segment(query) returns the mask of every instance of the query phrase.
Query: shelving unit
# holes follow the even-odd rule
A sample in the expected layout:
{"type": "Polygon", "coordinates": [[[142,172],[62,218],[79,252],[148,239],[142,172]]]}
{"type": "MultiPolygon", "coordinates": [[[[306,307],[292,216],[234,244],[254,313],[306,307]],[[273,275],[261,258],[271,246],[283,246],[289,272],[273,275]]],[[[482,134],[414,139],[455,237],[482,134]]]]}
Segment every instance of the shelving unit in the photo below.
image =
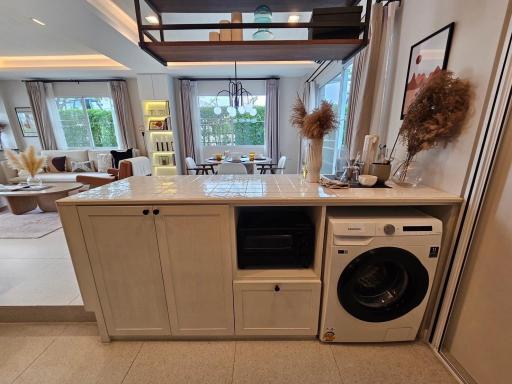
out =
{"type": "MultiPolygon", "coordinates": [[[[179,3],[163,0],[143,0],[158,15],[159,25],[143,25],[140,7],[140,0],[134,0],[139,36],[139,47],[165,66],[167,62],[249,61],[318,60],[347,60],[368,44],[368,31],[371,7],[371,0],[367,0],[366,5],[365,21],[354,23],[325,22],[319,23],[256,23],[162,24],[162,13],[200,13],[240,11],[245,12],[252,12],[262,3],[254,0],[216,0],[207,2],[196,0],[179,3]],[[256,29],[258,28],[316,28],[337,28],[360,36],[360,38],[352,39],[277,40],[259,41],[223,41],[219,42],[199,41],[165,41],[165,31],[176,30],[243,29],[256,29]]],[[[355,0],[274,0],[265,2],[274,12],[287,12],[310,11],[314,8],[349,6],[356,4],[355,0]]]]}
{"type": "Polygon", "coordinates": [[[144,100],[143,104],[145,131],[145,135],[147,138],[147,151],[152,164],[152,174],[156,176],[165,176],[177,174],[175,147],[174,138],[171,128],[169,105],[168,100],[144,100]],[[161,124],[166,129],[151,129],[153,125],[161,124]]]}

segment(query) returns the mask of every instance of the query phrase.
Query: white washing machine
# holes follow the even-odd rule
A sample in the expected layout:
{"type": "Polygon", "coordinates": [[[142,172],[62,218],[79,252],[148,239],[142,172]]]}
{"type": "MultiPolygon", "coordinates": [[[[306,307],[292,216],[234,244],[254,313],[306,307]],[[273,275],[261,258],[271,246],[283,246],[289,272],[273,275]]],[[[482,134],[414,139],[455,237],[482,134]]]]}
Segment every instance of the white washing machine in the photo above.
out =
{"type": "Polygon", "coordinates": [[[423,318],[436,268],[440,249],[443,222],[414,209],[389,208],[357,209],[348,208],[339,210],[328,217],[328,228],[324,274],[322,314],[321,318],[320,339],[325,342],[384,342],[414,340],[423,318]]]}

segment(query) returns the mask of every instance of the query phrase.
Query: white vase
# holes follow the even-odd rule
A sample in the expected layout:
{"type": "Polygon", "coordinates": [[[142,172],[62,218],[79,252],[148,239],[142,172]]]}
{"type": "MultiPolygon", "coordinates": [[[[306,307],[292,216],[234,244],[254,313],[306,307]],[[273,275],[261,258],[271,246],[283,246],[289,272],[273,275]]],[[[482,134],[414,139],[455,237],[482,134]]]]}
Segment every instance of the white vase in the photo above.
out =
{"type": "Polygon", "coordinates": [[[318,183],[320,179],[320,173],[322,162],[322,157],[323,139],[308,139],[307,143],[306,156],[306,181],[313,183],[318,183]]]}

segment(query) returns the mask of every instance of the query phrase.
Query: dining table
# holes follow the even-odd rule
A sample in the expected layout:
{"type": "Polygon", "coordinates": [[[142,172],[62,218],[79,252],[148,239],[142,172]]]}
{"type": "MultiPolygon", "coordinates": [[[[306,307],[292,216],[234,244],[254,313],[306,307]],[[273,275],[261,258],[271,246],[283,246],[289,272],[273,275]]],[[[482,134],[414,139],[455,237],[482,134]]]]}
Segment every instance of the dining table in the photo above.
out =
{"type": "Polygon", "coordinates": [[[232,160],[231,157],[222,157],[220,161],[214,156],[207,159],[205,163],[213,165],[218,165],[222,163],[239,163],[243,164],[246,168],[248,174],[256,174],[256,169],[255,165],[264,164],[269,164],[273,160],[269,157],[255,157],[254,160],[250,160],[248,156],[244,155],[246,156],[242,156],[240,160],[232,160]]]}

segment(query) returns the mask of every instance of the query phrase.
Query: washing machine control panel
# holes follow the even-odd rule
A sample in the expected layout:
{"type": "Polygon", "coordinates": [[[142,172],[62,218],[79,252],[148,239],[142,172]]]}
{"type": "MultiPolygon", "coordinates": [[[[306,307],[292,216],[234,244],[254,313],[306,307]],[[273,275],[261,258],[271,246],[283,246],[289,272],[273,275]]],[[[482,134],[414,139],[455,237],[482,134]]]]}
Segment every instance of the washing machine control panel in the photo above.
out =
{"type": "Polygon", "coordinates": [[[385,224],[383,228],[384,233],[387,235],[394,235],[396,230],[394,225],[390,224],[385,224]]]}

